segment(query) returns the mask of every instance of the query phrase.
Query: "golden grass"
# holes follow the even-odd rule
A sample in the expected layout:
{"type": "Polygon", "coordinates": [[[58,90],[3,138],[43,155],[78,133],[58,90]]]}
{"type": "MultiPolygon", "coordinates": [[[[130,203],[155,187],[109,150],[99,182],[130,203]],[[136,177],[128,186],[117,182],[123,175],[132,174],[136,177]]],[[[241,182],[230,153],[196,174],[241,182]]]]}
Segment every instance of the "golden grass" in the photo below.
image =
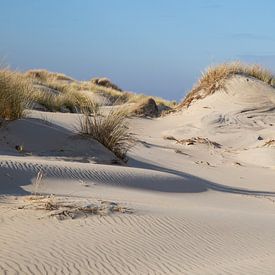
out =
{"type": "Polygon", "coordinates": [[[103,78],[95,78],[91,79],[91,82],[99,86],[102,86],[107,88],[111,88],[115,90],[122,91],[122,89],[117,86],[117,85],[113,83],[107,78],[105,77],[101,77],[103,78]]]}
{"type": "Polygon", "coordinates": [[[242,75],[248,77],[253,77],[266,83],[272,86],[275,86],[275,77],[269,70],[265,69],[258,65],[252,65],[244,64],[240,62],[235,62],[231,63],[226,63],[215,66],[209,67],[202,75],[198,82],[194,87],[188,94],[183,101],[178,107],[189,107],[192,102],[205,97],[214,93],[218,90],[225,88],[225,84],[227,79],[233,75],[242,75]]]}
{"type": "MultiPolygon", "coordinates": [[[[120,90],[118,87],[105,78],[99,78],[88,81],[77,81],[63,74],[50,72],[46,70],[31,70],[24,73],[24,77],[32,82],[36,91],[34,96],[39,104],[44,106],[51,111],[60,111],[64,102],[67,102],[70,110],[79,108],[73,108],[73,100],[76,96],[79,98],[82,91],[87,91],[102,96],[107,99],[110,105],[120,105],[126,103],[141,103],[150,97],[143,94],[137,94],[120,90]],[[54,90],[50,93],[43,91],[43,88],[48,88],[54,90]],[[52,93],[58,93],[59,93],[64,95],[57,95],[52,93]]],[[[157,105],[173,107],[177,104],[174,100],[173,102],[157,97],[151,97],[156,101],[157,105]]],[[[79,103],[82,100],[78,100],[79,103]]]]}
{"type": "Polygon", "coordinates": [[[7,120],[15,120],[20,118],[24,116],[26,108],[27,108],[31,101],[31,97],[32,87],[29,81],[28,81],[23,77],[19,73],[11,71],[7,69],[1,69],[0,72],[0,118],[7,120]]]}
{"type": "Polygon", "coordinates": [[[120,108],[115,108],[111,109],[108,113],[104,115],[97,106],[93,106],[88,109],[82,109],[83,116],[80,118],[79,131],[80,133],[96,140],[99,142],[111,151],[120,159],[127,162],[126,153],[134,146],[134,142],[133,134],[129,130],[127,119],[128,112],[124,109],[120,108]]]}
{"type": "Polygon", "coordinates": [[[89,99],[79,91],[72,86],[71,87],[71,83],[76,83],[73,79],[63,74],[57,73],[48,72],[47,70],[30,70],[24,74],[25,78],[32,80],[34,87],[33,100],[43,106],[50,111],[61,111],[68,110],[71,112],[79,112],[82,107],[88,105],[89,99]],[[43,91],[43,87],[51,90],[48,91],[43,91]],[[41,86],[39,89],[39,85],[41,86]]]}
{"type": "Polygon", "coordinates": [[[89,91],[101,95],[105,97],[110,101],[112,105],[118,105],[123,104],[129,101],[130,96],[131,98],[131,93],[118,91],[111,88],[107,88],[99,86],[92,84],[94,85],[90,85],[89,91]]]}
{"type": "MultiPolygon", "coordinates": [[[[107,98],[111,103],[113,105],[118,105],[126,103],[138,103],[143,101],[151,97],[155,100],[158,105],[162,105],[170,107],[173,107],[177,105],[176,101],[169,101],[159,97],[153,96],[149,96],[142,94],[137,94],[132,92],[122,91],[121,91],[108,87],[101,86],[89,81],[83,81],[81,82],[74,82],[67,84],[63,84],[63,86],[66,86],[71,88],[75,90],[89,91],[103,96],[107,98]]],[[[56,90],[61,90],[62,87],[61,87],[56,90]]],[[[54,88],[54,86],[51,87],[54,88]]]]}
{"type": "Polygon", "coordinates": [[[56,94],[48,93],[41,91],[36,91],[36,92],[32,94],[33,101],[34,101],[45,107],[47,110],[52,111],[64,111],[68,110],[70,112],[75,113],[80,112],[80,110],[84,107],[89,105],[90,99],[85,95],[77,91],[72,90],[65,93],[56,94]]]}
{"type": "Polygon", "coordinates": [[[25,71],[25,76],[36,80],[44,82],[49,81],[73,81],[73,79],[72,78],[60,73],[50,72],[46,70],[40,69],[36,70],[30,70],[26,72],[25,71]]]}

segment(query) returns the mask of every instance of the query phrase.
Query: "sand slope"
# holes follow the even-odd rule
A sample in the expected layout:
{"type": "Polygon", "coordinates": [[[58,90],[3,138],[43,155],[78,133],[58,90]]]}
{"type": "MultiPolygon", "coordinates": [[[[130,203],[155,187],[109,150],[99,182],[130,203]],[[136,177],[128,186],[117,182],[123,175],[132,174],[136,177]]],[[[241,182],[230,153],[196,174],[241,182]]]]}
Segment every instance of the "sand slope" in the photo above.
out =
{"type": "Polygon", "coordinates": [[[229,80],[225,89],[195,103],[187,109],[163,118],[153,119],[134,118],[129,121],[139,140],[135,148],[129,153],[129,165],[111,165],[114,155],[97,143],[86,140],[76,135],[73,125],[77,122],[77,115],[46,113],[50,124],[40,120],[45,113],[31,112],[30,118],[15,122],[0,130],[0,248],[0,274],[21,274],[275,274],[275,220],[274,149],[273,145],[275,121],[275,96],[274,89],[256,80],[238,76],[229,80]],[[33,191],[35,178],[40,170],[44,176],[38,192],[63,196],[70,200],[105,200],[118,202],[134,210],[133,214],[116,213],[104,216],[93,215],[76,219],[59,220],[45,217],[45,210],[19,209],[26,195],[33,191]],[[24,144],[25,151],[21,154],[13,148],[17,143],[24,144]],[[207,142],[197,139],[191,144],[182,140],[197,138],[206,138],[207,142]],[[216,142],[221,146],[214,146],[212,142],[216,142]]]}

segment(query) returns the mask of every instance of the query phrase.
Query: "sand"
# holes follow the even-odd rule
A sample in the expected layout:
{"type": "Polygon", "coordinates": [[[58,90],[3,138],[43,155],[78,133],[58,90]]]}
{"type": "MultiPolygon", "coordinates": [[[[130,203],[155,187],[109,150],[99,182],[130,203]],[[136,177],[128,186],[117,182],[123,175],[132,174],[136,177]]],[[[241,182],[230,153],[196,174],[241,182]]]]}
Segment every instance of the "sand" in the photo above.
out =
{"type": "Polygon", "coordinates": [[[129,152],[129,161],[127,165],[113,165],[114,155],[95,141],[89,141],[77,135],[74,129],[79,117],[75,114],[67,114],[30,111],[27,118],[11,123],[0,130],[0,274],[274,274],[275,270],[275,190],[274,177],[275,159],[273,139],[275,139],[275,89],[255,79],[236,76],[228,81],[225,89],[192,104],[188,109],[156,119],[132,118],[129,122],[138,139],[137,145],[129,152]],[[40,194],[54,194],[54,197],[75,203],[99,203],[103,201],[114,202],[134,212],[108,213],[104,215],[94,214],[80,217],[60,219],[47,216],[48,211],[22,207],[30,194],[36,192],[40,194]],[[43,173],[41,184],[35,187],[34,182],[39,171],[43,173]],[[17,152],[13,147],[19,144],[24,146],[24,152],[17,152]]]}

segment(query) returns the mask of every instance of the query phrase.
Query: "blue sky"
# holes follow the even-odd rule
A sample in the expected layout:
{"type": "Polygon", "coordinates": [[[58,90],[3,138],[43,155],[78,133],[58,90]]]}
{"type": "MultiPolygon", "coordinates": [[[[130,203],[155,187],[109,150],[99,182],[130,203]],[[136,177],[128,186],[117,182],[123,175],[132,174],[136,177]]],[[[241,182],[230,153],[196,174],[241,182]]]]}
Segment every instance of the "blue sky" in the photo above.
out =
{"type": "Polygon", "coordinates": [[[45,68],[49,70],[61,72],[82,80],[97,76],[107,76],[124,89],[160,96],[170,99],[180,99],[191,88],[203,69],[210,64],[222,62],[236,59],[252,63],[257,62],[275,71],[275,1],[271,0],[194,0],[190,1],[184,0],[0,0],[0,57],[3,62],[18,70],[25,70],[33,68],[45,68]]]}

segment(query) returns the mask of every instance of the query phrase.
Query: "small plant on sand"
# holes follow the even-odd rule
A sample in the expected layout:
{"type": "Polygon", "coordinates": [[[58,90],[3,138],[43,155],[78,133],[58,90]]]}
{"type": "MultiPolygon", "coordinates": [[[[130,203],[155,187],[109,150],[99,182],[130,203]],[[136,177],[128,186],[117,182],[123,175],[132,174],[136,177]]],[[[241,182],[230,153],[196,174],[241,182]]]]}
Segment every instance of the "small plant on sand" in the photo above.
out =
{"type": "Polygon", "coordinates": [[[36,179],[33,183],[33,188],[32,195],[37,196],[38,192],[39,189],[42,183],[43,175],[42,171],[39,171],[37,175],[36,179]]]}
{"type": "Polygon", "coordinates": [[[98,141],[99,142],[115,154],[116,156],[124,161],[127,161],[126,154],[129,149],[134,145],[134,141],[133,134],[129,130],[127,120],[127,116],[128,112],[119,108],[112,108],[107,114],[103,114],[100,109],[95,103],[93,107],[83,108],[82,111],[83,114],[80,119],[80,125],[79,130],[81,134],[86,135],[98,141]]]}
{"type": "Polygon", "coordinates": [[[218,90],[225,88],[226,80],[233,75],[242,75],[248,77],[252,77],[262,81],[268,84],[268,85],[275,86],[275,76],[269,71],[265,69],[258,65],[250,65],[244,64],[240,62],[234,62],[232,63],[227,63],[207,68],[205,72],[203,72],[201,77],[198,82],[194,87],[188,94],[183,101],[178,107],[189,107],[192,102],[205,97],[214,93],[218,90]]]}
{"type": "Polygon", "coordinates": [[[263,147],[274,147],[275,143],[275,139],[271,139],[267,141],[263,144],[263,147]]]}
{"type": "Polygon", "coordinates": [[[13,72],[7,69],[0,69],[0,118],[7,120],[15,120],[20,118],[24,116],[26,109],[30,103],[31,87],[30,82],[23,77],[19,73],[13,72]]]}

